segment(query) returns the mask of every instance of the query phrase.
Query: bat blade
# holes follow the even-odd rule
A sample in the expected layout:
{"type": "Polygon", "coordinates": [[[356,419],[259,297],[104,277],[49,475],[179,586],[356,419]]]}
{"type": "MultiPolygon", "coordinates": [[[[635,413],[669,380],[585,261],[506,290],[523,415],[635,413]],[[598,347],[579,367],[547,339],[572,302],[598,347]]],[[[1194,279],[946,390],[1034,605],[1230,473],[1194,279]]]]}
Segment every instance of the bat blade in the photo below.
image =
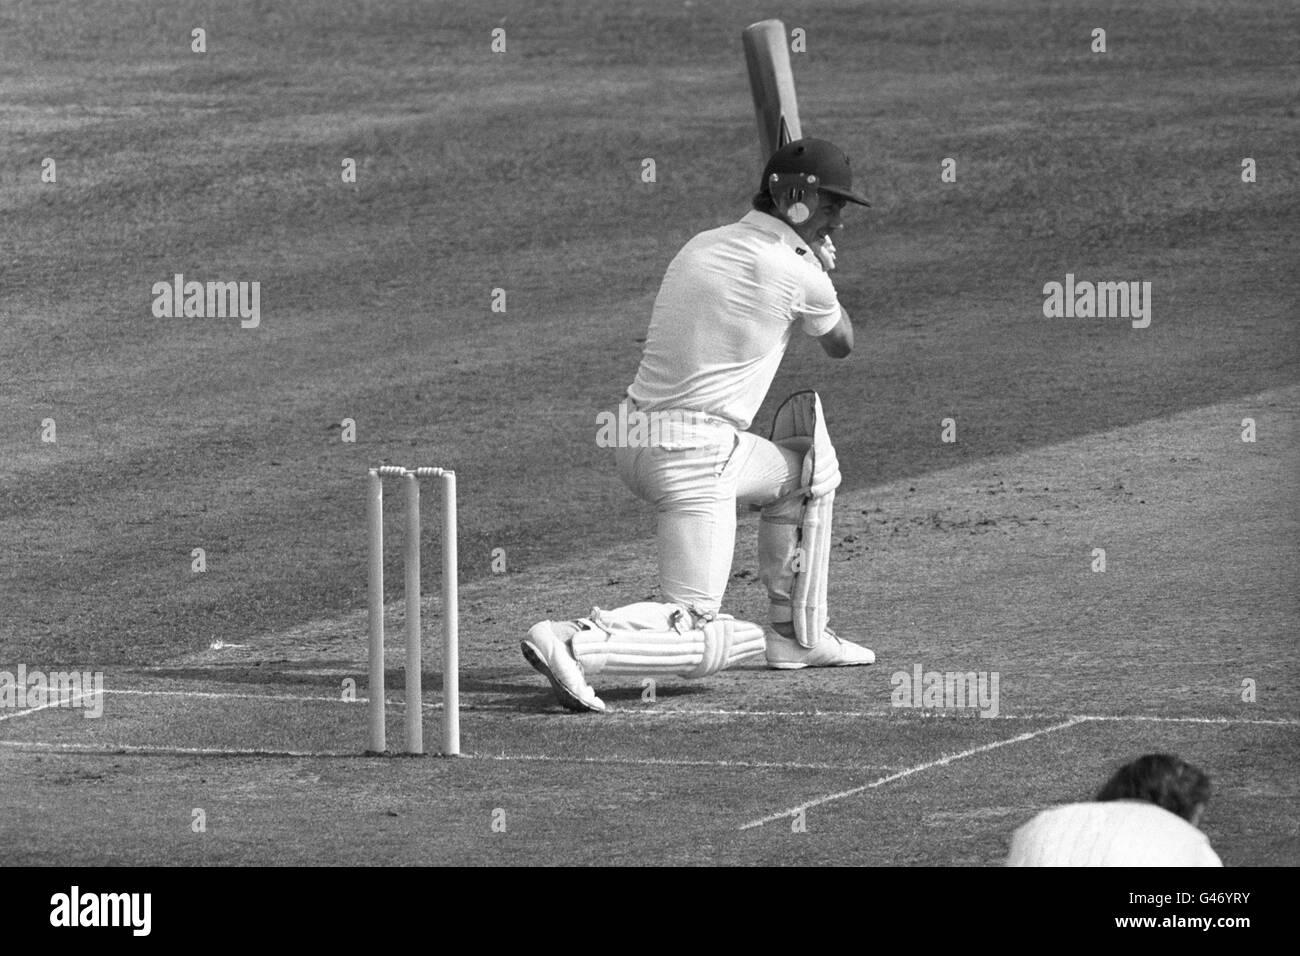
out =
{"type": "Polygon", "coordinates": [[[759,135],[760,163],[764,166],[773,152],[790,141],[802,138],[785,24],[776,18],[753,23],[743,31],[742,37],[759,135]]]}

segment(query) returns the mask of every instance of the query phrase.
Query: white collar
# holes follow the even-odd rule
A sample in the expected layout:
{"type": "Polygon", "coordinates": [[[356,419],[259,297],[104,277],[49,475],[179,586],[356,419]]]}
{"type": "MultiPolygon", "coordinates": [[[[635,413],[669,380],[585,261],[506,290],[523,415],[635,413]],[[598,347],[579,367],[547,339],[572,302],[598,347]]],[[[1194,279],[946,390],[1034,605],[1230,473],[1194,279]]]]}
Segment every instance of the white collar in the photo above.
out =
{"type": "Polygon", "coordinates": [[[788,223],[776,216],[756,210],[751,210],[740,221],[777,237],[784,243],[792,248],[801,256],[806,256],[811,254],[808,244],[788,223]]]}

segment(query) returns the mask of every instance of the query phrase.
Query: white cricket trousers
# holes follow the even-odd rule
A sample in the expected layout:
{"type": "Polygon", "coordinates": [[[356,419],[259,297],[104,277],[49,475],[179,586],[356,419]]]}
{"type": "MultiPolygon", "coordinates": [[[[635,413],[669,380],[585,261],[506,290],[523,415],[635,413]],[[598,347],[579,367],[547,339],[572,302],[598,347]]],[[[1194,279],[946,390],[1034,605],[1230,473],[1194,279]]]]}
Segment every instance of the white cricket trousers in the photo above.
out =
{"type": "MultiPolygon", "coordinates": [[[[804,453],[786,448],[752,433],[740,431],[724,420],[695,411],[672,409],[660,415],[654,435],[656,440],[616,446],[618,475],[634,494],[654,505],[658,512],[657,539],[661,600],[684,605],[701,614],[719,612],[732,567],[737,523],[737,505],[758,505],[769,511],[799,514],[798,498],[781,500],[799,487],[804,453]]],[[[759,533],[760,577],[768,591],[773,621],[790,621],[789,596],[793,539],[789,537],[789,527],[762,522],[759,533]]]]}

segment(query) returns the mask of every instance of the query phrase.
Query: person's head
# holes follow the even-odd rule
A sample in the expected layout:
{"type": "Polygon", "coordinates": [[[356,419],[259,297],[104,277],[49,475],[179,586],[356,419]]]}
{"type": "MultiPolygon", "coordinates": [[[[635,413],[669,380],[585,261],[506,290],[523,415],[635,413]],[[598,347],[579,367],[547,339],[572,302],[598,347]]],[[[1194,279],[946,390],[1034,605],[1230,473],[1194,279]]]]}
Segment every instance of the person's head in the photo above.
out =
{"type": "Polygon", "coordinates": [[[1100,802],[1115,800],[1140,800],[1153,803],[1196,825],[1211,794],[1210,778],[1198,768],[1174,756],[1166,754],[1150,754],[1141,757],[1120,768],[1097,794],[1096,800],[1100,802]]]}
{"type": "Polygon", "coordinates": [[[788,143],[772,154],[765,167],[759,189],[752,201],[753,208],[785,220],[807,243],[826,237],[843,226],[839,216],[848,201],[868,207],[868,201],[853,189],[850,161],[844,153],[832,144],[823,140],[805,138],[788,143]]]}

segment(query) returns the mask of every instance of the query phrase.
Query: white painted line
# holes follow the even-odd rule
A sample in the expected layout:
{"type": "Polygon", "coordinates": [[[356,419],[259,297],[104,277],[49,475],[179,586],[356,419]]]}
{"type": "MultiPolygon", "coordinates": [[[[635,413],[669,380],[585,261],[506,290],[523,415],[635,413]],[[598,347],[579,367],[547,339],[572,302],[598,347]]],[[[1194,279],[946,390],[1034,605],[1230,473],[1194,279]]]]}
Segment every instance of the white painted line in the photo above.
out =
{"type": "Polygon", "coordinates": [[[347,703],[364,702],[364,698],[355,701],[345,701],[340,697],[329,697],[285,694],[258,694],[227,692],[206,692],[200,691],[122,688],[111,688],[105,687],[102,693],[145,696],[169,696],[202,699],[238,699],[279,701],[347,703]]]}
{"type": "Polygon", "coordinates": [[[1210,724],[1234,726],[1239,725],[1268,726],[1300,726],[1300,719],[1279,718],[1271,719],[1214,717],[1169,717],[1153,715],[1086,715],[1081,718],[1087,721],[1108,722],[1156,722],[1210,724]]]}
{"type": "MultiPolygon", "coordinates": [[[[500,762],[544,762],[601,765],[735,769],[809,770],[843,772],[886,769],[878,765],[751,761],[735,760],[698,760],[626,757],[576,757],[501,753],[497,754],[461,754],[463,758],[500,762]]],[[[304,751],[252,748],[199,748],[162,745],[85,744],[30,741],[0,741],[0,746],[29,751],[108,755],[118,754],[149,755],[314,758],[358,758],[366,755],[359,751],[304,751]]]]}
{"type": "Polygon", "coordinates": [[[9,713],[0,714],[0,721],[19,718],[31,714],[50,708],[58,706],[58,702],[51,702],[39,706],[9,713]]]}
{"type": "Polygon", "coordinates": [[[562,763],[568,762],[601,765],[659,766],[674,767],[706,767],[724,769],[765,769],[788,770],[845,771],[881,770],[887,767],[878,765],[751,761],[735,760],[693,760],[664,758],[610,757],[579,757],[515,754],[473,754],[467,755],[478,759],[497,761],[549,762],[562,763]]]}
{"type": "MultiPolygon", "coordinates": [[[[822,797],[790,809],[743,825],[742,830],[759,826],[821,804],[842,799],[928,769],[1082,723],[1106,721],[1140,721],[1295,726],[1300,720],[1240,720],[1225,718],[1199,718],[1079,715],[1054,725],[975,748],[899,771],[859,787],[822,797]]],[[[265,748],[207,748],[164,745],[90,744],[9,740],[0,740],[0,746],[27,751],[96,754],[310,758],[354,758],[367,756],[361,751],[315,751],[265,748]]],[[[605,757],[556,756],[543,754],[469,754],[460,755],[466,758],[499,762],[537,762],[735,769],[808,770],[834,772],[855,772],[886,769],[884,765],[655,758],[613,756],[605,757]]],[[[707,714],[735,714],[789,717],[879,717],[887,714],[835,712],[678,711],[672,714],[685,717],[707,714]]],[[[291,700],[314,700],[338,702],[335,698],[273,697],[266,695],[229,695],[206,692],[161,692],[134,690],[127,693],[191,696],[291,700]]],[[[0,717],[4,719],[28,715],[57,705],[48,704],[0,717]]]]}
{"type": "MultiPolygon", "coordinates": [[[[147,696],[166,696],[201,699],[229,699],[295,702],[318,702],[344,704],[351,706],[369,703],[369,699],[364,697],[353,700],[345,700],[340,697],[277,694],[258,694],[215,692],[115,688],[104,688],[102,693],[147,696]]],[[[388,697],[385,706],[404,706],[404,700],[388,697]]],[[[434,710],[441,709],[442,703],[422,703],[423,709],[434,710]]]]}
{"type": "Polygon", "coordinates": [[[10,747],[15,749],[40,752],[61,752],[81,754],[112,755],[116,754],[173,756],[256,756],[302,758],[323,757],[347,757],[352,758],[364,756],[360,751],[339,752],[335,751],[301,751],[251,748],[241,749],[179,747],[166,745],[144,745],[110,744],[100,745],[30,741],[0,741],[0,747],[10,747]]]}
{"type": "Polygon", "coordinates": [[[93,696],[95,692],[82,692],[70,694],[68,700],[59,699],[31,708],[11,713],[0,713],[0,721],[18,718],[49,709],[62,707],[68,709],[74,708],[75,704],[87,696],[93,696]]]}
{"type": "MultiPolygon", "coordinates": [[[[1001,714],[992,718],[981,718],[971,707],[964,710],[921,710],[913,708],[884,708],[874,711],[705,709],[678,709],[648,707],[609,710],[599,719],[603,722],[615,717],[646,718],[748,717],[757,718],[817,718],[847,720],[893,718],[925,720],[1058,721],[1072,719],[1085,721],[1150,722],[1289,727],[1300,726],[1300,718],[1247,718],[1143,715],[1075,715],[1056,713],[1001,714]]],[[[105,687],[102,693],[147,696],[171,696],[185,698],[337,703],[352,706],[368,703],[368,698],[360,697],[350,702],[338,697],[280,694],[259,694],[105,687]]],[[[508,713],[513,716],[532,717],[569,717],[558,712],[544,714],[523,713],[515,710],[505,711],[499,706],[471,706],[461,706],[462,711],[482,713],[508,713]]],[[[2,720],[45,709],[46,705],[14,714],[0,716],[2,720]]],[[[387,706],[404,707],[404,701],[390,695],[386,701],[387,706]]],[[[425,710],[442,710],[441,701],[433,703],[421,702],[425,710]]]]}
{"type": "Polygon", "coordinates": [[[814,807],[849,797],[920,772],[1016,743],[1027,741],[1036,737],[1071,727],[1084,722],[1087,718],[1075,717],[1061,723],[1003,740],[997,741],[908,768],[878,779],[868,784],[820,797],[788,809],[744,824],[738,828],[742,831],[758,827],[785,818],[814,807]]]}
{"type": "MultiPolygon", "coordinates": [[[[985,719],[969,708],[964,712],[949,710],[924,711],[913,708],[890,708],[877,711],[774,711],[707,709],[647,709],[640,710],[611,710],[602,715],[601,721],[613,716],[679,717],[725,716],[768,718],[820,718],[849,720],[866,719],[900,719],[990,722],[1023,721],[1056,722],[1071,719],[1083,721],[1139,721],[1182,723],[1202,723],[1230,725],[1300,726],[1300,719],[1288,718],[1265,719],[1255,718],[1136,715],[1081,715],[1054,713],[1002,714],[985,719]]],[[[486,711],[499,708],[461,708],[486,711]]]]}

